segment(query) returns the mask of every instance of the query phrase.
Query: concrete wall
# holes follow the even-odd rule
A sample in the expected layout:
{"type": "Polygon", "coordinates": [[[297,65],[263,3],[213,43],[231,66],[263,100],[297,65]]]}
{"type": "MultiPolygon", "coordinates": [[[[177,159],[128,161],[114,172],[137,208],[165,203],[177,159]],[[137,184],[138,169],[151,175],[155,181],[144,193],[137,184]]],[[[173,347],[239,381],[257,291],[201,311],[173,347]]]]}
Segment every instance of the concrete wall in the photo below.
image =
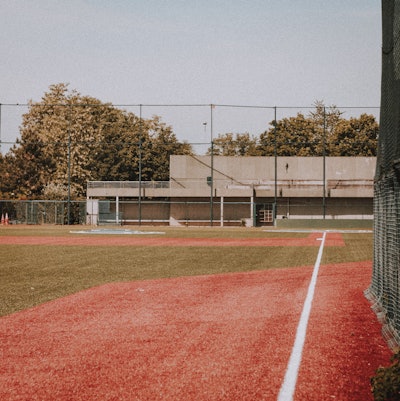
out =
{"type": "MultiPolygon", "coordinates": [[[[324,196],[323,190],[325,189],[325,196],[338,197],[373,197],[373,181],[376,161],[374,157],[313,157],[277,157],[277,189],[279,196],[296,197],[313,197],[324,196]],[[325,177],[324,174],[324,159],[325,161],[325,177]]],[[[213,163],[213,184],[216,196],[240,196],[240,190],[249,192],[249,188],[257,190],[257,196],[275,196],[275,157],[236,157],[214,156],[213,163]]],[[[191,191],[196,197],[210,192],[207,177],[211,177],[211,156],[171,156],[171,192],[178,197],[180,192],[187,197],[191,191]]],[[[242,195],[250,196],[249,193],[241,192],[242,195]]]]}
{"type": "MultiPolygon", "coordinates": [[[[272,181],[275,177],[275,157],[245,157],[223,156],[214,156],[214,177],[215,181],[222,180],[239,183],[248,180],[272,181]]],[[[326,157],[326,180],[352,180],[373,179],[375,171],[376,157],[326,157]]],[[[317,181],[323,179],[323,157],[277,157],[277,164],[278,180],[306,180],[317,181]]],[[[170,173],[171,179],[181,182],[192,180],[204,181],[210,174],[211,156],[181,156],[173,155],[171,159],[171,168],[170,173]]]]}
{"type": "MultiPolygon", "coordinates": [[[[325,178],[323,171],[324,158],[320,157],[277,157],[277,180],[275,184],[275,159],[271,157],[233,157],[215,156],[213,162],[213,196],[238,197],[245,196],[250,197],[254,194],[258,197],[274,197],[276,190],[279,197],[328,197],[373,198],[373,181],[376,160],[372,157],[325,157],[325,178]]],[[[170,180],[168,188],[142,188],[141,196],[151,198],[169,198],[174,197],[197,198],[211,196],[211,187],[210,183],[211,171],[211,156],[171,156],[170,175],[170,180]]],[[[139,192],[138,188],[126,186],[120,187],[101,186],[93,188],[88,187],[87,196],[92,198],[107,197],[139,197],[139,192]]]]}

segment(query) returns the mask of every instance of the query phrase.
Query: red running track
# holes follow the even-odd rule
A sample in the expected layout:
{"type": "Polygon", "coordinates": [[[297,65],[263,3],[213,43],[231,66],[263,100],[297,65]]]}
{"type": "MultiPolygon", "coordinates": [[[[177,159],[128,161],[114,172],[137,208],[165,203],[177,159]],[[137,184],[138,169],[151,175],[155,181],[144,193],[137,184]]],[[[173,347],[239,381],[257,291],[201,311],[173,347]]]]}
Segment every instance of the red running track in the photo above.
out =
{"type": "MultiPolygon", "coordinates": [[[[82,235],[77,234],[73,236],[64,237],[59,235],[54,237],[48,236],[37,237],[35,236],[0,236],[0,245],[60,245],[83,246],[320,246],[320,241],[321,233],[316,232],[302,238],[290,238],[280,237],[272,238],[270,237],[262,238],[174,238],[161,236],[155,237],[151,237],[140,235],[124,236],[116,235],[109,236],[103,235],[90,235],[86,234],[82,235]]],[[[345,246],[344,241],[340,233],[328,233],[324,246],[345,246]]]]}
{"type": "MultiPolygon", "coordinates": [[[[110,284],[77,293],[0,319],[0,400],[129,400],[133,401],[156,400],[190,401],[231,400],[251,401],[276,399],[283,379],[313,267],[287,269],[110,284]]],[[[372,400],[368,379],[379,365],[388,363],[390,354],[380,334],[380,327],[363,294],[371,274],[371,262],[321,266],[311,313],[308,332],[295,396],[295,400],[372,400]]]]}

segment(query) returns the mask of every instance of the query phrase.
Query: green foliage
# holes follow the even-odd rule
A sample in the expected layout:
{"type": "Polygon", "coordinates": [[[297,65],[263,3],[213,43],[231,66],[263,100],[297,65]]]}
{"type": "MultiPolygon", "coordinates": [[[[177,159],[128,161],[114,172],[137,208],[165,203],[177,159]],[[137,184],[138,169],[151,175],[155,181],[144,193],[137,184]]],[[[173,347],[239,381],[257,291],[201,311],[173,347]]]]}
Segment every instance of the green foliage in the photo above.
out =
{"type": "Polygon", "coordinates": [[[375,401],[400,401],[400,349],[393,354],[391,361],[391,365],[388,367],[381,367],[377,369],[375,376],[371,378],[372,391],[375,401]]]}
{"type": "MultiPolygon", "coordinates": [[[[229,156],[257,156],[261,155],[260,151],[257,145],[257,138],[251,137],[249,133],[239,134],[228,133],[223,135],[221,133],[213,142],[213,149],[214,155],[229,156]]],[[[207,154],[211,154],[211,149],[209,149],[207,154]]]]}
{"type": "MultiPolygon", "coordinates": [[[[43,195],[45,199],[58,200],[67,200],[68,198],[69,191],[68,190],[68,186],[64,185],[60,183],[48,183],[43,189],[43,195]]],[[[76,197],[76,194],[71,193],[71,197],[76,197]]]]}
{"type": "Polygon", "coordinates": [[[321,142],[318,136],[317,126],[310,118],[306,118],[303,114],[299,113],[296,117],[282,118],[284,119],[272,123],[274,127],[260,135],[260,146],[263,155],[272,156],[275,154],[275,145],[278,156],[318,156],[317,149],[321,142]]]}
{"type": "Polygon", "coordinates": [[[378,125],[374,117],[374,116],[363,114],[358,118],[350,118],[350,120],[340,120],[337,124],[334,131],[328,136],[327,152],[329,155],[336,156],[376,156],[377,148],[377,141],[379,130],[378,125]]]}
{"type": "MultiPolygon", "coordinates": [[[[363,114],[359,117],[344,118],[342,112],[335,106],[325,107],[322,102],[317,101],[313,110],[307,115],[300,113],[294,116],[286,117],[270,123],[270,128],[265,131],[258,137],[252,136],[248,133],[234,133],[219,134],[213,142],[214,155],[231,156],[274,156],[276,151],[276,156],[336,156],[376,156],[379,127],[374,116],[363,114]]],[[[211,154],[210,148],[207,154],[211,154]]]]}
{"type": "Polygon", "coordinates": [[[260,135],[259,149],[262,155],[273,156],[276,150],[277,156],[332,156],[376,156],[379,128],[374,116],[363,114],[358,118],[353,117],[348,120],[342,117],[342,113],[334,106],[327,108],[320,102],[316,102],[314,111],[310,112],[308,116],[299,113],[295,116],[271,122],[271,127],[260,135]]]}
{"type": "Polygon", "coordinates": [[[6,199],[13,192],[15,197],[26,198],[43,198],[50,184],[62,187],[71,184],[71,194],[84,198],[86,187],[86,182],[90,180],[108,181],[121,180],[139,180],[139,159],[142,162],[142,180],[169,180],[169,155],[174,154],[187,154],[192,152],[188,144],[179,142],[170,127],[161,122],[160,118],[144,119],[91,97],[81,95],[75,91],[70,91],[65,83],[51,86],[40,102],[30,102],[28,111],[23,117],[21,128],[21,138],[8,154],[0,160],[0,170],[13,171],[12,175],[4,175],[0,190],[6,199]]]}

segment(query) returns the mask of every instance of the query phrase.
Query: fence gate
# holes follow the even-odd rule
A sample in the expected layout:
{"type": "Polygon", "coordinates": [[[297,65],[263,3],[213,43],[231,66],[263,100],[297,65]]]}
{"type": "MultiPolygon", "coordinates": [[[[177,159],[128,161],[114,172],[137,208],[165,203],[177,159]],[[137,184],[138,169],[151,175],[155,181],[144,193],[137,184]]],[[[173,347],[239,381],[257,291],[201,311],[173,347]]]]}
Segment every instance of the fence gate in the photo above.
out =
{"type": "Polygon", "coordinates": [[[256,204],[255,216],[256,218],[256,226],[273,225],[274,223],[274,204],[272,203],[264,203],[262,204],[256,204]]]}

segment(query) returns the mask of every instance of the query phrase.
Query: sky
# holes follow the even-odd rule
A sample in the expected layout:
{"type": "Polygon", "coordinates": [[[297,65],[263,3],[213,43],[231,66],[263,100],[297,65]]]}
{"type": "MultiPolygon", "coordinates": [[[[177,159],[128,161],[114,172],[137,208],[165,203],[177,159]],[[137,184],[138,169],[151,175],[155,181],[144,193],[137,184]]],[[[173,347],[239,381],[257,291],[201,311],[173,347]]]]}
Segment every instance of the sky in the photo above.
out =
{"type": "MultiPolygon", "coordinates": [[[[79,92],[116,105],[176,105],[181,104],[206,105],[202,107],[143,107],[144,116],[160,115],[174,130],[181,139],[201,142],[213,135],[224,132],[249,132],[257,135],[273,118],[273,109],[231,108],[217,107],[212,111],[207,105],[229,105],[310,108],[317,100],[340,107],[378,107],[380,103],[381,51],[381,1],[375,0],[130,0],[0,0],[0,75],[1,141],[13,141],[18,134],[20,107],[3,106],[9,104],[24,104],[30,100],[39,101],[50,85],[63,82],[79,92]]],[[[138,108],[126,106],[126,110],[138,113],[138,108]]]]}

